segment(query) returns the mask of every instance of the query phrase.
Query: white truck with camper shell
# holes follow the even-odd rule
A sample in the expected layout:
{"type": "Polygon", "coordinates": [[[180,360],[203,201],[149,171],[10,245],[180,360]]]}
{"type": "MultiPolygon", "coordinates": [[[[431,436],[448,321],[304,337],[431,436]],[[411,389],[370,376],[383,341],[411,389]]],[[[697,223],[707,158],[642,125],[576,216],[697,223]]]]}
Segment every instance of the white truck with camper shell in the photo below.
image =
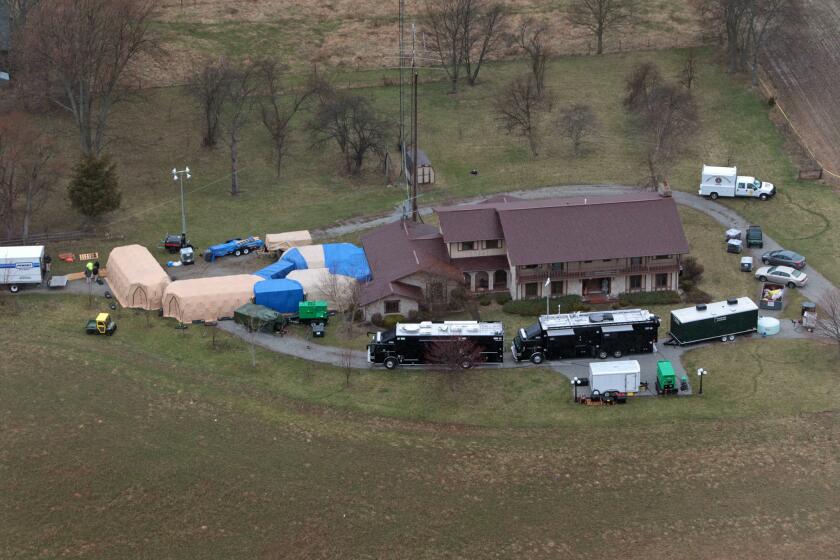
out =
{"type": "Polygon", "coordinates": [[[749,197],[767,200],[777,194],[774,185],[751,176],[738,176],[736,167],[722,167],[703,165],[700,188],[698,194],[715,200],[719,197],[749,197]]]}
{"type": "Polygon", "coordinates": [[[0,247],[0,286],[7,286],[12,293],[17,293],[22,286],[28,284],[42,284],[45,269],[44,246],[38,246],[22,246],[0,247]]]}

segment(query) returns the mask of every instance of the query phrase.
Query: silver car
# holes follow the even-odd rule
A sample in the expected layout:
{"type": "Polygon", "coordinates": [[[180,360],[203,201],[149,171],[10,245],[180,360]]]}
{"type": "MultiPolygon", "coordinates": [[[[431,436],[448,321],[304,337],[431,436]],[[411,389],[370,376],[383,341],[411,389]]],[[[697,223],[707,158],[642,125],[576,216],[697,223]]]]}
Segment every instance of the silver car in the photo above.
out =
{"type": "Polygon", "coordinates": [[[776,266],[770,267],[766,266],[758,269],[755,275],[758,280],[762,282],[768,281],[778,283],[786,286],[790,288],[798,287],[802,287],[806,284],[808,279],[807,274],[791,267],[783,266],[776,266]]]}

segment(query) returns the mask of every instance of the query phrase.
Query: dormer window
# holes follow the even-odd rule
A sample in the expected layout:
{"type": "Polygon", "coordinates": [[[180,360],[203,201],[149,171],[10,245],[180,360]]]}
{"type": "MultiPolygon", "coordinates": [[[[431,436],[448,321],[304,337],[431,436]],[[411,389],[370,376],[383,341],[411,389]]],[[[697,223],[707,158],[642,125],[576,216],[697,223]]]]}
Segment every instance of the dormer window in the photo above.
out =
{"type": "Polygon", "coordinates": [[[500,240],[486,240],[485,243],[485,248],[488,249],[496,249],[500,248],[500,240]]]}
{"type": "Polygon", "coordinates": [[[475,242],[473,241],[466,241],[460,243],[460,250],[463,251],[471,251],[475,249],[475,242]]]}

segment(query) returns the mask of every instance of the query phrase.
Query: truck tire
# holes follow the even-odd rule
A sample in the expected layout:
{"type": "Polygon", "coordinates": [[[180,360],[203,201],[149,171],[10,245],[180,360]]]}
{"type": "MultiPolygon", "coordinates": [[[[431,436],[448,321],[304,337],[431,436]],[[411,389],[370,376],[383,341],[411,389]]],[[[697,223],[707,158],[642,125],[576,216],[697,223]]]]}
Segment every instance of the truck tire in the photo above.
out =
{"type": "Polygon", "coordinates": [[[14,294],[18,293],[19,291],[19,286],[15,284],[10,284],[9,287],[9,291],[14,294]]]}
{"type": "Polygon", "coordinates": [[[795,283],[793,282],[789,282],[787,285],[787,287],[792,289],[797,287],[795,283]]]}
{"type": "Polygon", "coordinates": [[[238,250],[235,250],[234,255],[237,257],[241,256],[242,252],[240,249],[236,249],[238,250]]]}
{"type": "Polygon", "coordinates": [[[712,192],[709,196],[711,200],[717,200],[718,198],[718,193],[716,192],[712,192]]]}
{"type": "Polygon", "coordinates": [[[723,342],[727,342],[728,337],[726,336],[728,335],[724,335],[721,337],[721,341],[723,342]]]}
{"type": "Polygon", "coordinates": [[[243,251],[243,255],[245,255],[249,254],[250,251],[249,248],[244,248],[243,251]]]}
{"type": "Polygon", "coordinates": [[[389,370],[393,370],[397,368],[399,364],[398,360],[394,357],[387,357],[383,362],[384,367],[389,370]]]}
{"type": "Polygon", "coordinates": [[[614,358],[621,358],[623,354],[622,351],[618,350],[615,350],[612,355],[613,355],[614,358]]]}
{"type": "Polygon", "coordinates": [[[530,358],[530,360],[533,364],[537,365],[541,364],[544,360],[544,357],[542,353],[538,352],[533,354],[530,358]]]}
{"type": "Polygon", "coordinates": [[[728,341],[732,342],[733,341],[735,340],[735,335],[728,335],[728,341]]]}
{"type": "Polygon", "coordinates": [[[760,200],[764,201],[768,200],[768,195],[763,193],[759,195],[760,200]]]}
{"type": "Polygon", "coordinates": [[[472,368],[473,364],[472,360],[468,358],[463,358],[459,364],[462,370],[463,368],[464,370],[472,368]]]}
{"type": "Polygon", "coordinates": [[[601,350],[597,352],[597,357],[602,360],[607,358],[608,357],[608,353],[604,350],[601,350]]]}
{"type": "Polygon", "coordinates": [[[762,276],[764,275],[760,276],[759,277],[759,281],[762,282],[766,282],[767,280],[766,276],[762,276]]]}

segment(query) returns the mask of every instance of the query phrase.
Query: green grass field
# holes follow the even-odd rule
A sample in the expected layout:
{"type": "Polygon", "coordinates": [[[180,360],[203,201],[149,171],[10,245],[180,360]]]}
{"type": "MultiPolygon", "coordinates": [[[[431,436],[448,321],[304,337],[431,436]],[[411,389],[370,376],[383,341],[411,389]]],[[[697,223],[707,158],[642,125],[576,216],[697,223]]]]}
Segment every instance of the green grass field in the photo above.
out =
{"type": "Polygon", "coordinates": [[[124,310],[117,314],[118,333],[110,338],[84,335],[87,297],[0,296],[0,342],[6,352],[21,359],[0,361],[0,454],[4,484],[0,486],[0,538],[6,558],[148,558],[476,557],[503,556],[600,558],[615,551],[611,538],[638,542],[621,553],[628,558],[723,558],[736,548],[742,558],[785,558],[789,547],[810,557],[827,557],[836,538],[837,458],[832,448],[837,436],[836,348],[808,342],[758,340],[697,350],[686,357],[689,368],[701,364],[710,371],[703,397],[636,400],[625,406],[602,409],[572,405],[566,379],[547,369],[470,372],[454,392],[433,374],[376,371],[355,374],[348,389],[342,372],[258,351],[258,369],[252,369],[246,343],[218,334],[216,350],[203,326],[177,332],[169,323],[124,310]]]}
{"type": "MultiPolygon", "coordinates": [[[[211,152],[201,147],[198,114],[180,89],[153,90],[147,99],[120,106],[113,117],[109,150],[119,163],[124,195],[124,206],[98,227],[110,239],[60,244],[54,250],[97,249],[103,252],[113,245],[131,241],[154,246],[165,232],[180,229],[178,190],[168,174],[172,166],[189,164],[195,173],[187,194],[188,222],[192,240],[201,247],[235,236],[305,228],[315,229],[362,216],[381,213],[394,208],[404,196],[403,188],[385,186],[382,177],[371,169],[359,180],[342,176],[335,148],[313,149],[307,133],[298,129],[286,169],[278,180],[272,172],[266,136],[253,118],[240,151],[242,194],[235,199],[229,196],[229,166],[224,145],[211,152]]],[[[557,134],[547,131],[541,156],[532,160],[524,143],[498,130],[491,108],[496,90],[508,79],[525,71],[523,63],[488,64],[483,84],[453,96],[446,93],[446,84],[433,82],[422,84],[420,112],[421,142],[436,166],[438,183],[422,194],[421,204],[506,191],[551,185],[605,183],[634,184],[643,178],[638,133],[620,105],[624,74],[633,63],[653,59],[669,78],[677,75],[684,54],[678,50],[590,57],[569,57],[552,61],[547,79],[561,106],[583,100],[592,104],[603,126],[589,154],[575,159],[557,134]],[[479,177],[468,175],[471,168],[479,169],[479,177]]],[[[765,103],[742,83],[725,75],[710,51],[703,51],[696,95],[701,107],[701,126],[690,154],[674,165],[670,180],[675,189],[694,191],[702,162],[719,163],[731,159],[739,168],[775,182],[781,191],[777,199],[763,205],[753,201],[727,202],[782,243],[808,256],[813,265],[833,280],[840,282],[840,229],[830,227],[840,220],[840,204],[831,188],[819,184],[795,182],[795,170],[782,148],[782,139],[768,119],[765,103]]],[[[359,93],[369,96],[383,112],[396,119],[398,104],[397,88],[381,86],[360,88],[359,93]]],[[[42,216],[50,215],[50,230],[75,229],[79,223],[60,195],[42,216]]],[[[65,120],[52,119],[46,124],[64,144],[64,154],[75,153],[75,137],[65,120]]]]}

